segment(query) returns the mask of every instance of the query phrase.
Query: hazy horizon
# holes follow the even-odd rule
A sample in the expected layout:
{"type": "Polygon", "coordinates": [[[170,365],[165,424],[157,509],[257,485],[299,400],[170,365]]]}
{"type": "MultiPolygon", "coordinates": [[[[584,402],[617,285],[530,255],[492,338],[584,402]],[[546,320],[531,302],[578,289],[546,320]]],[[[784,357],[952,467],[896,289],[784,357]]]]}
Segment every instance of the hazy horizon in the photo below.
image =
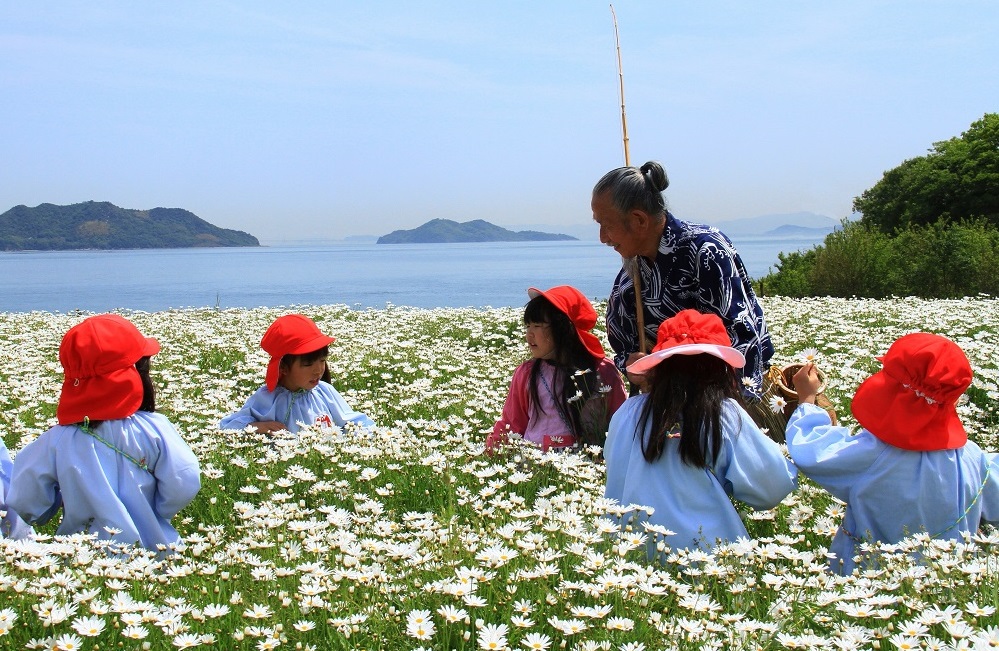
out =
{"type": "MultiPolygon", "coordinates": [[[[333,239],[413,228],[431,219],[483,219],[508,228],[518,224],[576,225],[590,221],[589,193],[599,176],[624,162],[613,24],[607,2],[558,2],[529,4],[304,2],[286,6],[260,1],[206,3],[183,0],[165,6],[67,2],[54,12],[26,2],[0,5],[0,75],[6,91],[0,207],[106,201],[127,209],[183,208],[218,226],[246,231],[265,241],[333,239]]],[[[985,113],[996,111],[999,5],[981,0],[958,3],[849,0],[831,5],[780,1],[757,6],[733,1],[692,5],[626,0],[614,4],[620,31],[631,163],[660,160],[671,178],[666,200],[678,218],[717,225],[753,215],[813,212],[838,221],[850,215],[852,200],[903,161],[926,153],[933,143],[958,136],[985,113]]]]}

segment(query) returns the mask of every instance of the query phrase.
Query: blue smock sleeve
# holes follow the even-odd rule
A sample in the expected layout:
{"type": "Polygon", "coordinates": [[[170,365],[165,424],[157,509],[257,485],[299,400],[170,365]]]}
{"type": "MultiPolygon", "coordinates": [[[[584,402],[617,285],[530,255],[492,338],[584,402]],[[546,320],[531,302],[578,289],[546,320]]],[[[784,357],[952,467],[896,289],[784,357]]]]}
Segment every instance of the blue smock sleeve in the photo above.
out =
{"type": "Polygon", "coordinates": [[[7,495],[9,494],[13,465],[6,447],[2,440],[0,440],[0,537],[7,537],[15,540],[31,536],[33,532],[13,508],[7,504],[7,495]]]}
{"type": "Polygon", "coordinates": [[[21,518],[32,524],[45,524],[58,512],[62,505],[62,498],[56,472],[55,456],[52,452],[58,446],[62,425],[44,433],[26,446],[19,452],[13,464],[10,492],[8,496],[8,505],[16,511],[21,518]]]}
{"type": "Polygon", "coordinates": [[[999,525],[999,453],[983,453],[983,464],[987,465],[983,472],[988,472],[982,492],[982,521],[994,525],[999,525]]]}
{"type": "Polygon", "coordinates": [[[160,516],[169,521],[195,498],[200,489],[200,467],[196,456],[169,421],[161,430],[160,453],[156,465],[152,472],[157,481],[156,489],[155,510],[160,516]]]}
{"type": "Polygon", "coordinates": [[[723,413],[723,430],[734,433],[723,441],[722,451],[715,465],[714,471],[726,492],[733,497],[758,510],[773,508],[797,487],[797,470],[783,452],[780,446],[766,436],[743,409],[733,403],[726,403],[723,413]]]}
{"type": "Polygon", "coordinates": [[[273,391],[269,391],[266,385],[262,385],[250,396],[239,410],[221,420],[218,425],[219,429],[228,430],[243,430],[252,423],[267,421],[279,421],[289,425],[286,411],[290,402],[289,398],[290,392],[279,386],[273,391]]]}
{"type": "Polygon", "coordinates": [[[331,415],[337,426],[342,427],[349,423],[355,424],[362,427],[372,427],[376,425],[373,420],[365,414],[354,410],[347,403],[340,393],[331,385],[326,385],[322,388],[328,389],[325,395],[331,415]]]}
{"type": "Polygon", "coordinates": [[[250,397],[238,411],[223,418],[218,424],[218,428],[224,430],[241,430],[247,427],[251,423],[260,421],[255,416],[252,410],[252,405],[259,390],[250,397]]]}
{"type": "Polygon", "coordinates": [[[885,449],[885,444],[866,431],[853,435],[847,427],[832,425],[828,413],[823,409],[812,404],[800,404],[789,418],[786,430],[786,441],[790,456],[799,470],[840,500],[847,502],[851,487],[855,484],[856,478],[863,475],[885,449]]]}

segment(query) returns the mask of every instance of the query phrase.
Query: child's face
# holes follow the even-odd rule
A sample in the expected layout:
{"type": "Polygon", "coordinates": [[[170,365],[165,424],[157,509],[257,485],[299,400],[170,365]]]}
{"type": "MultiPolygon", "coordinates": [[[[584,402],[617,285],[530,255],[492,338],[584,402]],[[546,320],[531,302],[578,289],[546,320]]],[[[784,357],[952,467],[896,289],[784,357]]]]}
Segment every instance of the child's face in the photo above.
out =
{"type": "Polygon", "coordinates": [[[317,386],[326,369],[327,356],[324,355],[311,362],[303,362],[299,357],[288,365],[282,364],[280,372],[279,384],[290,391],[311,390],[317,386]]]}
{"type": "Polygon", "coordinates": [[[551,333],[551,326],[547,323],[536,323],[532,322],[525,325],[525,337],[532,357],[536,359],[550,359],[554,354],[554,342],[551,333]]]}

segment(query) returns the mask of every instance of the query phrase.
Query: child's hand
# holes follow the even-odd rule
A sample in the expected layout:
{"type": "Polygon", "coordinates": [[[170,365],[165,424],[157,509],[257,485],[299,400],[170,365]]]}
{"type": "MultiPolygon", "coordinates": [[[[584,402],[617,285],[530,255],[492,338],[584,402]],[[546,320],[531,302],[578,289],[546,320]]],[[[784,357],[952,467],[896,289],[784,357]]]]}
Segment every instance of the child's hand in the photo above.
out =
{"type": "Polygon", "coordinates": [[[813,363],[810,362],[803,365],[795,374],[792,379],[793,387],[797,394],[799,403],[806,403],[815,404],[815,399],[821,384],[817,369],[813,363]]]}
{"type": "MultiPolygon", "coordinates": [[[[645,374],[634,374],[626,371],[626,376],[630,384],[638,387],[641,393],[648,393],[648,387],[647,383],[648,379],[645,374]]],[[[626,361],[626,368],[646,355],[643,353],[637,352],[631,354],[626,361]]]]}
{"type": "Polygon", "coordinates": [[[253,427],[260,433],[272,433],[284,430],[287,430],[287,426],[283,423],[276,421],[264,421],[260,422],[249,423],[253,427]]]}

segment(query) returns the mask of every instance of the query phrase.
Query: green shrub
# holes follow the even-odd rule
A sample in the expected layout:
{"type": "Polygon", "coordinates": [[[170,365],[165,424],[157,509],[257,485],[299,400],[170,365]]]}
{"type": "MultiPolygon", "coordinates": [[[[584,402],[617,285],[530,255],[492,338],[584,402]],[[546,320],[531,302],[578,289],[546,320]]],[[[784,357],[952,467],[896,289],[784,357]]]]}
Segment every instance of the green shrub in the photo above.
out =
{"type": "Polygon", "coordinates": [[[817,248],[806,251],[796,251],[788,253],[779,252],[777,266],[778,272],[768,275],[758,283],[757,291],[762,295],[773,295],[799,297],[812,295],[810,280],[811,271],[814,267],[817,248]]]}
{"type": "Polygon", "coordinates": [[[999,277],[993,272],[999,262],[999,229],[982,220],[948,224],[942,220],[927,226],[909,226],[889,236],[860,222],[844,222],[843,227],[826,237],[823,244],[803,253],[780,254],[776,272],[761,279],[758,283],[763,294],[799,297],[816,296],[883,298],[891,296],[915,296],[923,298],[948,298],[999,293],[999,277]]]}

